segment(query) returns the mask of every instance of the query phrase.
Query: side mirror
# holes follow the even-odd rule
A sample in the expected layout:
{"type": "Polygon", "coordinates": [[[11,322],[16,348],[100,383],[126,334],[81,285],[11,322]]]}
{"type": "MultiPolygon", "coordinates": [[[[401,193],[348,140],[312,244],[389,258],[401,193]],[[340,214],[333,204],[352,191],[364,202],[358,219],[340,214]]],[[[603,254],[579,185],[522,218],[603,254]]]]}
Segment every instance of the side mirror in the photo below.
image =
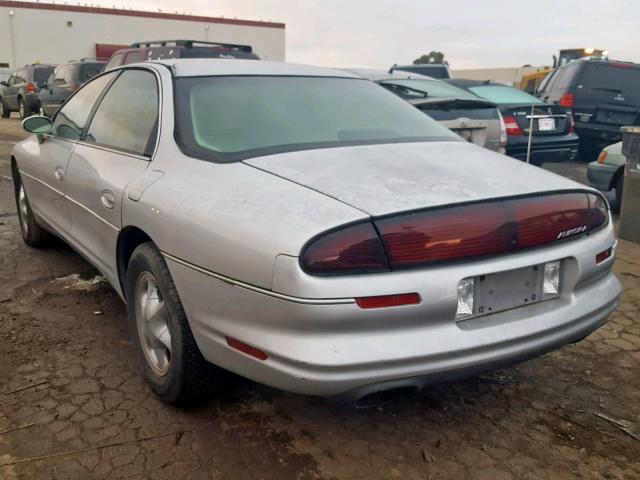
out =
{"type": "Polygon", "coordinates": [[[6,81],[0,81],[0,85],[4,86],[8,86],[8,82],[6,81]]]}
{"type": "Polygon", "coordinates": [[[52,128],[52,121],[48,117],[42,116],[31,116],[22,121],[22,125],[24,129],[28,132],[38,135],[42,135],[51,132],[52,128]]]}

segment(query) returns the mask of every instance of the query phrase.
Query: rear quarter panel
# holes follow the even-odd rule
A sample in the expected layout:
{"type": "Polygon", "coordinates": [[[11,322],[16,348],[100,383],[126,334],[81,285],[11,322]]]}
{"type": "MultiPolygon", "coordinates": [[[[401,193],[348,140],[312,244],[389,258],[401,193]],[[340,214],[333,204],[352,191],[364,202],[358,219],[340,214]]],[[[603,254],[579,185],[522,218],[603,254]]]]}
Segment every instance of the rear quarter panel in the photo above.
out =
{"type": "Polygon", "coordinates": [[[275,258],[280,254],[298,256],[302,247],[310,238],[323,231],[345,223],[367,218],[367,215],[332,198],[241,163],[218,164],[187,158],[177,152],[152,162],[151,168],[175,162],[176,168],[167,168],[164,175],[144,192],[139,203],[125,197],[123,208],[123,226],[134,225],[145,231],[162,251],[203,268],[241,281],[265,288],[271,288],[275,258]]]}

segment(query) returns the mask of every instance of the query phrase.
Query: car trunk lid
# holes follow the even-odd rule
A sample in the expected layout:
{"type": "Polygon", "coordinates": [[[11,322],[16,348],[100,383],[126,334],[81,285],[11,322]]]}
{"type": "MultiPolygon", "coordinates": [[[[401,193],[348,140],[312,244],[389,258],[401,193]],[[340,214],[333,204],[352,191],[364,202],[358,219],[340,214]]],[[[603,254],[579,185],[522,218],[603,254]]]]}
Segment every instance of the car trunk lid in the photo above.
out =
{"type": "Polygon", "coordinates": [[[541,192],[583,188],[578,184],[559,176],[461,141],[444,142],[423,142],[343,147],[286,153],[248,159],[244,163],[327,195],[374,216],[429,207],[541,192]]]}
{"type": "Polygon", "coordinates": [[[500,147],[500,119],[495,104],[481,99],[437,98],[425,98],[427,99],[409,100],[414,106],[441,124],[457,134],[463,139],[476,145],[494,150],[500,147]]]}
{"type": "MultiPolygon", "coordinates": [[[[533,136],[542,137],[557,135],[565,135],[569,133],[571,124],[570,117],[571,114],[568,108],[557,105],[540,104],[533,107],[533,136]]],[[[531,121],[532,109],[532,105],[510,105],[501,107],[501,111],[504,117],[510,116],[514,118],[524,133],[528,135],[531,121]]]]}

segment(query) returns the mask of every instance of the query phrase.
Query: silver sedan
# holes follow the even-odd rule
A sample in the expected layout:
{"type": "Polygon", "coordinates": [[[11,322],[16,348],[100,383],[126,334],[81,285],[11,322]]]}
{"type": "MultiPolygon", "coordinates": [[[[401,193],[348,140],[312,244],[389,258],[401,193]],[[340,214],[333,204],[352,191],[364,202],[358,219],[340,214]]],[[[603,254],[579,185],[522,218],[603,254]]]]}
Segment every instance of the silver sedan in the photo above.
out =
{"type": "Polygon", "coordinates": [[[368,395],[395,388],[419,388],[432,382],[477,373],[532,357],[580,339],[604,323],[617,304],[622,288],[612,272],[616,243],[607,203],[597,191],[469,144],[387,90],[344,72],[269,62],[194,59],[161,61],[127,66],[98,75],[75,93],[52,119],[31,116],[23,126],[34,135],[15,146],[11,160],[21,231],[27,244],[38,248],[53,234],[65,240],[102,272],[126,303],[132,338],[153,391],[163,400],[180,404],[220,386],[226,370],[287,391],[328,396],[339,395],[365,402],[368,395]]]}

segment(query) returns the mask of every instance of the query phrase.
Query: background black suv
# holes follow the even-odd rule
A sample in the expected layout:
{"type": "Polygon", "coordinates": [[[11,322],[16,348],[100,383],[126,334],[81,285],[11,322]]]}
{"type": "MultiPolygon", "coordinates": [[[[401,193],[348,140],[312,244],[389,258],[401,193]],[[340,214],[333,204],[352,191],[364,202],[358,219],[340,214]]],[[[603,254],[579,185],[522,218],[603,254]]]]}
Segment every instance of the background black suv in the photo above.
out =
{"type": "Polygon", "coordinates": [[[116,51],[109,60],[104,70],[106,70],[126,64],[169,58],[223,58],[252,59],[259,60],[258,56],[252,52],[252,46],[191,40],[164,40],[160,41],[134,43],[129,48],[116,51]]]}
{"type": "Polygon", "coordinates": [[[621,140],[620,126],[640,124],[640,64],[599,59],[582,59],[573,61],[555,70],[544,79],[537,92],[537,96],[547,102],[571,108],[575,122],[575,129],[580,138],[580,146],[581,154],[590,157],[598,153],[602,147],[621,140]]]}
{"type": "Polygon", "coordinates": [[[96,75],[102,72],[105,66],[105,62],[92,59],[83,59],[79,61],[72,61],[65,64],[58,65],[52,73],[43,87],[39,94],[40,104],[40,113],[47,116],[52,116],[60,107],[64,101],[68,98],[84,83],[96,75]]]}
{"type": "Polygon", "coordinates": [[[0,82],[0,116],[7,119],[12,111],[18,111],[21,118],[25,118],[34,113],[39,111],[40,105],[38,93],[40,89],[45,83],[54,70],[56,65],[38,64],[24,66],[12,73],[6,82],[0,82]]]}

